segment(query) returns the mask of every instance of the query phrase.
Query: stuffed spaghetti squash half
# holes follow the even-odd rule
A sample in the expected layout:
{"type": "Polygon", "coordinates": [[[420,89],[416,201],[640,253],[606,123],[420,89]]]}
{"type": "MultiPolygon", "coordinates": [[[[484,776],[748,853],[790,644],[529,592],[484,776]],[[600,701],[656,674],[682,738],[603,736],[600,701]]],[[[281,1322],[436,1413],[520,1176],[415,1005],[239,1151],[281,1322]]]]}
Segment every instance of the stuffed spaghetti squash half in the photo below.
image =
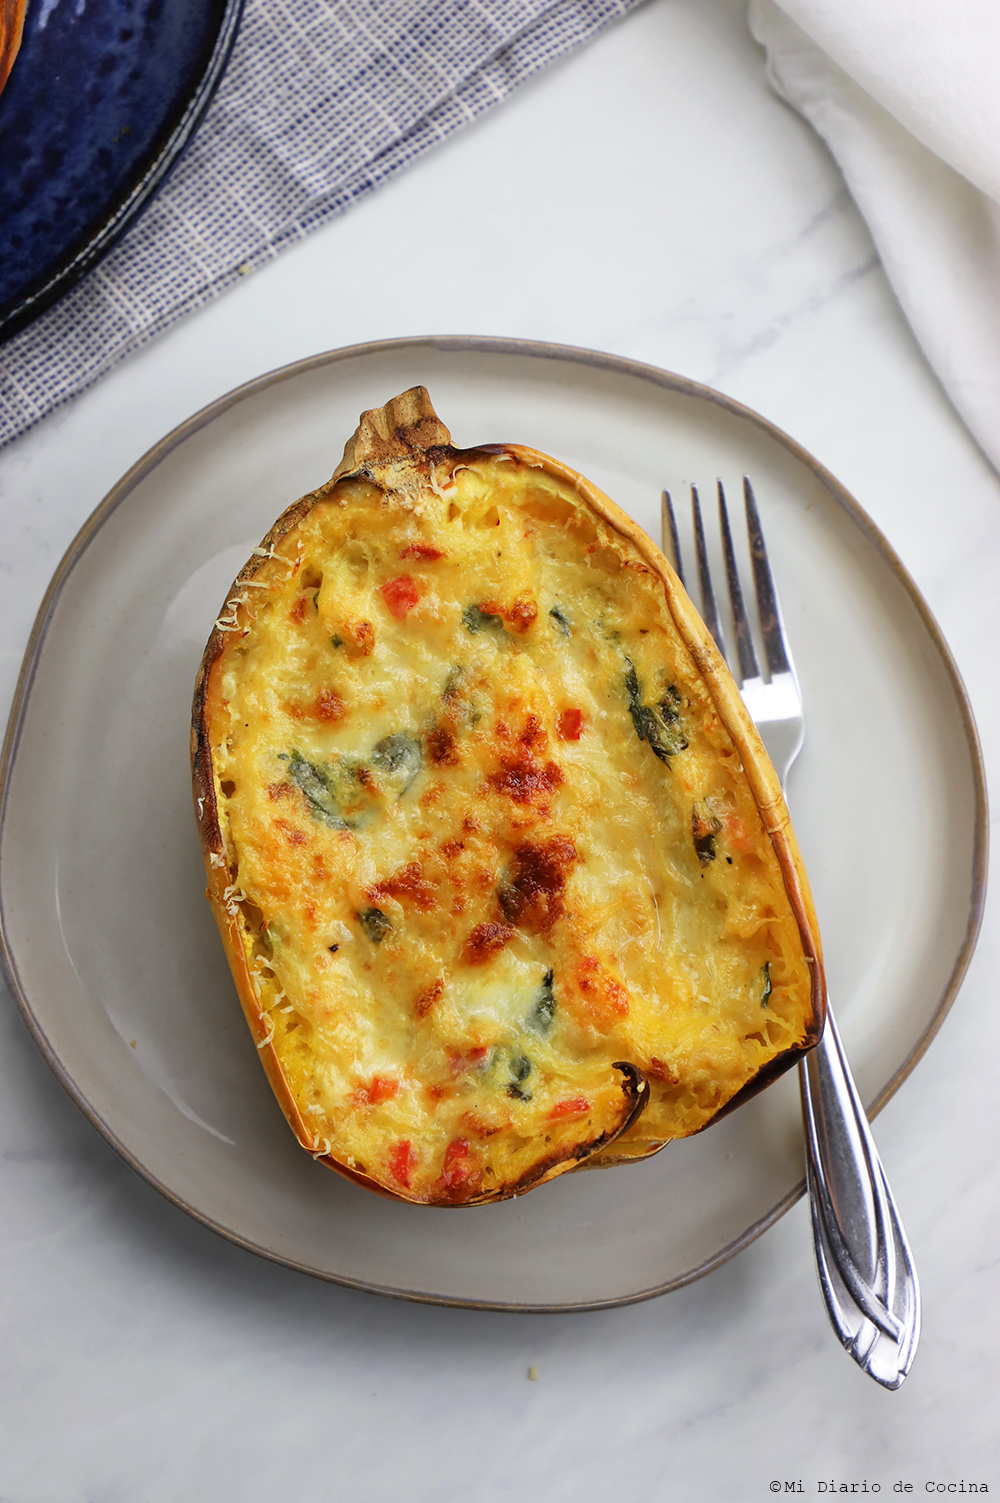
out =
{"type": "Polygon", "coordinates": [[[364,417],[331,481],[285,511],[237,578],[208,642],[195,691],[192,738],[194,793],[212,906],[263,1066],[298,1141],[320,1161],[368,1187],[414,1203],[473,1204],[509,1197],[577,1166],[640,1158],[701,1128],[794,1062],[820,1035],[824,995],[819,940],[808,887],[776,777],[717,649],[666,560],[634,523],[594,486],[559,462],[517,445],[458,450],[419,386],[364,417]]]}

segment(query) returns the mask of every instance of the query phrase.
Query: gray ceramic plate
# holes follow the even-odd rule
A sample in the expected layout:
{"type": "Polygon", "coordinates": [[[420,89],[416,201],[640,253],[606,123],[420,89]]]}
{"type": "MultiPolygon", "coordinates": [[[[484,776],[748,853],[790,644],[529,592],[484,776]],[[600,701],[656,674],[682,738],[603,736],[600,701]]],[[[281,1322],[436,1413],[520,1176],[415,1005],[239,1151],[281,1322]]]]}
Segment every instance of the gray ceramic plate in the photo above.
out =
{"type": "Polygon", "coordinates": [[[206,637],[231,579],[282,507],[329,476],[361,410],[422,381],[460,445],[509,439],[552,453],[589,476],[653,532],[661,488],[753,476],[808,705],[808,738],[789,793],[823,928],[832,993],[863,1097],[876,1108],[892,1093],[934,1034],[967,966],[982,910],[986,800],[976,733],[955,667],[925,604],[884,540],[832,477],[783,434],[737,404],[675,376],[609,357],[548,346],[467,339],[401,341],[334,352],[269,375],[229,395],[170,434],[121,481],[81,532],[54,578],[29,647],[6,746],[0,837],[0,908],[5,968],[35,1039],[68,1091],[128,1161],[176,1203],[233,1240],[281,1262],[350,1285],[422,1300],[523,1309],[587,1308],[629,1301],[685,1283],[724,1260],[778,1217],[802,1191],[801,1123],[794,1074],[709,1131],[641,1165],[567,1176],[515,1202],[453,1212],[396,1205],[343,1182],[297,1148],[264,1081],[209,914],[189,788],[187,733],[191,688],[206,637]]]}

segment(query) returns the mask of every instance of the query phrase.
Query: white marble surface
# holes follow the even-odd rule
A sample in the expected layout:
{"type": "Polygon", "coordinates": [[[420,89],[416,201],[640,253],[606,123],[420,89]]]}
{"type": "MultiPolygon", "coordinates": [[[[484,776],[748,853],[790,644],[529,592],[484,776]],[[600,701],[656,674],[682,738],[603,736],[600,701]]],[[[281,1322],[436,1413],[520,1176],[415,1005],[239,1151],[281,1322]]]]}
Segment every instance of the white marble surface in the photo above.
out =
{"type": "MultiPolygon", "coordinates": [[[[1000,1031],[993,980],[1000,954],[997,902],[990,899],[979,948],[961,995],[930,1051],[875,1124],[922,1275],[926,1328],[911,1376],[896,1395],[877,1389],[836,1346],[816,1291],[804,1205],[711,1277],[647,1304],[593,1315],[513,1316],[402,1305],[320,1284],[244,1253],[192,1222],[127,1169],[70,1102],[42,1062],[6,994],[0,1006],[0,1165],[3,1337],[0,1497],[4,1503],[111,1503],[273,1499],[295,1491],[323,1499],[597,1500],[635,1490],[654,1498],[726,1503],[770,1497],[770,1483],[797,1480],[815,1497],[821,1483],[912,1484],[978,1482],[1000,1493],[995,1395],[1000,1334],[1000,1220],[995,1159],[1000,1107],[993,1083],[1000,1031]]],[[[335,223],[148,348],[0,455],[0,702],[6,711],[33,616],[51,572],[85,516],[147,447],[198,407],[259,372],[328,347],[411,333],[506,334],[600,348],[650,361],[722,388],[787,429],[843,481],[886,533],[921,587],[949,639],[973,700],[990,774],[1000,763],[995,657],[1000,633],[1000,483],[952,412],[901,318],[867,236],[825,151],[798,118],[769,95],[739,0],[657,0],[335,223]]]]}

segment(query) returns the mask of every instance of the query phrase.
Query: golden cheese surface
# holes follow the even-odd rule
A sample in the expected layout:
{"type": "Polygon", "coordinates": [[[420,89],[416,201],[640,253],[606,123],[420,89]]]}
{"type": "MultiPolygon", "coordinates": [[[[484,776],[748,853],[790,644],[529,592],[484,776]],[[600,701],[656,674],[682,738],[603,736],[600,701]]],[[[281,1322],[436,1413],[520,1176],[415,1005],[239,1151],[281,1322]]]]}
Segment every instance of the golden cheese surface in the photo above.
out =
{"type": "Polygon", "coordinates": [[[230,632],[213,670],[212,763],[219,824],[229,865],[226,904],[240,934],[254,997],[312,1149],[406,1198],[435,1202],[487,1198],[609,1145],[636,1105],[628,1064],[650,1083],[647,1106],[609,1151],[628,1156],[697,1130],[771,1059],[802,1044],[811,975],[780,867],[735,749],[665,603],[664,586],[633,544],[589,509],[566,481],[507,454],[475,451],[438,465],[433,486],[402,501],[362,478],[341,480],[273,547],[221,626],[230,632]]]}

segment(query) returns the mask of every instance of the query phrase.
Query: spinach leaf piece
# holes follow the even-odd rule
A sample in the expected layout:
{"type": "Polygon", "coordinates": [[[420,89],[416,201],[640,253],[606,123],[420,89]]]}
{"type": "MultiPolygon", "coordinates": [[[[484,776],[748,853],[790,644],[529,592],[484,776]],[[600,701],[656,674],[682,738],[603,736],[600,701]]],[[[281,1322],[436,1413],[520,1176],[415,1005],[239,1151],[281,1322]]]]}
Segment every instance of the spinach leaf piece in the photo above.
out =
{"type": "Polygon", "coordinates": [[[571,635],[571,628],[569,620],[563,611],[558,605],[549,610],[549,615],[555,623],[562,636],[568,639],[571,635]]]}
{"type": "Polygon", "coordinates": [[[325,770],[308,761],[297,751],[293,751],[288,758],[288,776],[304,795],[313,815],[332,828],[343,829],[347,827],[347,823],[341,814],[332,782],[325,770]]]}
{"type": "Polygon", "coordinates": [[[763,988],[761,999],[761,1005],[762,1009],[766,1009],[773,989],[770,976],[770,970],[771,962],[766,962],[762,968],[763,988]]]}
{"type": "Polygon", "coordinates": [[[526,1026],[540,1035],[545,1035],[550,1031],[556,1010],[556,1001],[553,988],[554,972],[550,969],[544,976],[540,990],[526,1018],[526,1026]]]}
{"type": "Polygon", "coordinates": [[[408,733],[395,733],[381,739],[373,749],[370,761],[383,786],[398,799],[406,793],[422,769],[422,753],[420,743],[408,733]]]}
{"type": "Polygon", "coordinates": [[[661,722],[662,739],[670,755],[675,755],[688,747],[688,742],[683,730],[680,711],[682,698],[676,685],[667,685],[663,698],[656,709],[661,722]]]}
{"type": "Polygon", "coordinates": [[[387,933],[391,932],[392,926],[391,922],[385,913],[374,906],[358,912],[358,919],[367,937],[375,944],[381,943],[387,933]]]}
{"type": "Polygon", "coordinates": [[[707,802],[703,800],[692,807],[692,834],[695,851],[702,866],[707,866],[717,858],[716,837],[722,828],[721,821],[713,813],[707,802]]]}
{"type": "MultiPolygon", "coordinates": [[[[289,754],[278,754],[287,764],[288,778],[303,793],[313,816],[335,830],[364,828],[378,813],[378,803],[364,780],[365,764],[354,758],[337,756],[325,765],[314,764],[296,749],[289,754]]],[[[391,799],[399,799],[407,792],[421,770],[423,761],[420,743],[408,733],[396,733],[383,738],[374,747],[368,761],[386,795],[391,799]]]]}
{"type": "Polygon", "coordinates": [[[506,1089],[507,1095],[515,1099],[529,1102],[532,1098],[531,1093],[523,1089],[523,1084],[531,1074],[532,1068],[531,1060],[525,1055],[521,1053],[513,1056],[510,1062],[511,1080],[506,1089]]]}
{"type": "Polygon", "coordinates": [[[463,624],[469,632],[475,634],[484,630],[498,630],[503,635],[504,625],[502,618],[498,615],[483,612],[478,604],[470,604],[463,609],[462,616],[463,624]]]}
{"type": "Polygon", "coordinates": [[[680,695],[673,685],[668,689],[664,698],[658,706],[652,707],[642,703],[642,694],[636,672],[630,660],[626,658],[625,686],[629,702],[629,710],[638,739],[646,742],[658,759],[669,764],[669,759],[685,749],[688,744],[680,720],[680,695]]]}

